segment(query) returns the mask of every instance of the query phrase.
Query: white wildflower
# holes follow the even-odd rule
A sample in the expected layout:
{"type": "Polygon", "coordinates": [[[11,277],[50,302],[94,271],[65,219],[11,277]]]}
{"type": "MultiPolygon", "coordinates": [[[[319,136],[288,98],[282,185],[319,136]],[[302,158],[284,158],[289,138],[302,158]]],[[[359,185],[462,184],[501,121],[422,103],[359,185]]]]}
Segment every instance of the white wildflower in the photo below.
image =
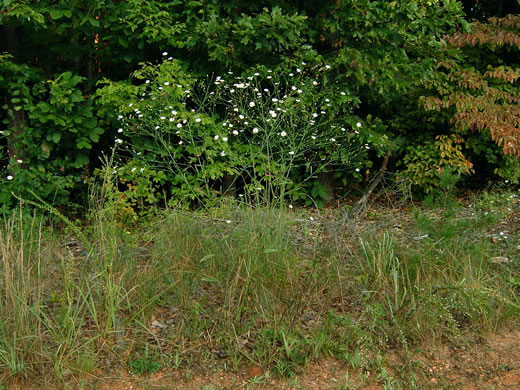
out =
{"type": "Polygon", "coordinates": [[[287,136],[287,133],[284,131],[283,131],[279,134],[283,137],[287,136]]]}

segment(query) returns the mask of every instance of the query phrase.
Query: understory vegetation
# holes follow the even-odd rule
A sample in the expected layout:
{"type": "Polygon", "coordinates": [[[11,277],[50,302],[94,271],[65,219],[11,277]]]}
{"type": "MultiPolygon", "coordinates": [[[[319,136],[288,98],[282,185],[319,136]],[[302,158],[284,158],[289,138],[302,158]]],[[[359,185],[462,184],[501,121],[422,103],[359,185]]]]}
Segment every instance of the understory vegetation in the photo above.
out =
{"type": "Polygon", "coordinates": [[[168,208],[144,226],[124,225],[118,220],[109,202],[92,210],[82,229],[61,215],[59,223],[44,223],[49,212],[59,216],[59,212],[44,204],[31,215],[27,213],[28,205],[21,204],[18,212],[3,221],[0,231],[0,251],[3,264],[0,270],[0,377],[4,384],[25,378],[46,385],[81,377],[98,369],[113,370],[124,368],[134,375],[149,375],[160,370],[187,369],[200,364],[234,370],[254,364],[280,375],[296,375],[309,361],[332,356],[371,376],[364,379],[390,385],[419,386],[411,359],[398,377],[385,371],[385,350],[398,349],[406,352],[424,342],[448,342],[463,345],[480,335],[518,321],[520,282],[518,223],[520,212],[519,192],[485,192],[464,201],[454,199],[449,191],[437,192],[421,205],[408,208],[373,206],[364,220],[353,220],[338,229],[338,211],[256,206],[229,198],[208,211],[197,213],[168,208]]]}

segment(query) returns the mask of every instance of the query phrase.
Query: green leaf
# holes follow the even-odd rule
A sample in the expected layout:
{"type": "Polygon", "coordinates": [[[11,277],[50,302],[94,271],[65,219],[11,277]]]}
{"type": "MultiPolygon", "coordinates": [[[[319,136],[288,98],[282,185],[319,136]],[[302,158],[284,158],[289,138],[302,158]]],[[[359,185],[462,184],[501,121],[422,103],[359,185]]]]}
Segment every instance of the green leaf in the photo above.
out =
{"type": "Polygon", "coordinates": [[[50,11],[50,15],[53,20],[56,20],[62,17],[63,15],[63,11],[54,9],[50,11]]]}
{"type": "Polygon", "coordinates": [[[61,134],[56,132],[53,133],[49,135],[51,136],[47,138],[51,140],[55,143],[57,143],[59,142],[61,138],[61,134]]]}
{"type": "Polygon", "coordinates": [[[100,25],[100,24],[99,20],[96,19],[92,17],[89,17],[88,20],[91,25],[95,27],[99,27],[100,25]]]}

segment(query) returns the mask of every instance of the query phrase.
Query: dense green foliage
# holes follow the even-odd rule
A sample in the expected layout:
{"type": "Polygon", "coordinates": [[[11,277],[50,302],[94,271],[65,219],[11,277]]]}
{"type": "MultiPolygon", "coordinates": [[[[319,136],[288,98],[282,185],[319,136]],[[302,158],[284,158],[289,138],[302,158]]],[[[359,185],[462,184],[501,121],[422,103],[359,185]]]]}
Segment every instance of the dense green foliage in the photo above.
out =
{"type": "Polygon", "coordinates": [[[5,212],[15,204],[12,193],[26,197],[31,189],[55,204],[85,204],[91,183],[114,146],[118,146],[112,165],[119,194],[116,201],[133,216],[150,205],[178,204],[193,205],[210,202],[225,191],[261,200],[284,199],[319,205],[333,195],[333,188],[347,188],[377,173],[377,163],[391,151],[390,167],[427,192],[438,186],[440,173],[445,167],[461,174],[519,182],[518,100],[519,28],[517,3],[443,0],[381,1],[358,0],[311,2],[274,0],[258,2],[228,1],[95,0],[90,2],[5,0],[1,3],[0,90],[2,127],[0,137],[0,211],[5,212]]]}

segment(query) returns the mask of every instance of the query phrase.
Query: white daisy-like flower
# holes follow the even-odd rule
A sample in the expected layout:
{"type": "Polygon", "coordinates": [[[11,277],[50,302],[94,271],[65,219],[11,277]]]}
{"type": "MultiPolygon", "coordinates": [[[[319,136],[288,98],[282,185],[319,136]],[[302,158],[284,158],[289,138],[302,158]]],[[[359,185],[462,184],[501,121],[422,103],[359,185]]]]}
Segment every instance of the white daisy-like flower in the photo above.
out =
{"type": "Polygon", "coordinates": [[[16,161],[16,162],[21,164],[22,162],[23,164],[23,160],[19,159],[17,160],[16,161]]]}
{"type": "Polygon", "coordinates": [[[312,83],[314,86],[318,85],[318,82],[317,81],[313,81],[312,83]]]}
{"type": "Polygon", "coordinates": [[[251,107],[255,107],[255,102],[251,101],[250,103],[249,101],[249,106],[251,107]]]}
{"type": "Polygon", "coordinates": [[[294,76],[294,73],[290,72],[292,73],[289,73],[289,76],[292,77],[294,76]]]}
{"type": "Polygon", "coordinates": [[[237,135],[240,133],[236,130],[233,130],[232,134],[236,136],[237,135]]]}
{"type": "Polygon", "coordinates": [[[316,140],[317,137],[313,135],[310,137],[314,140],[316,140]]]}
{"type": "Polygon", "coordinates": [[[168,54],[165,50],[162,54],[163,56],[167,56],[168,54]]]}
{"type": "Polygon", "coordinates": [[[244,119],[245,118],[244,115],[240,114],[239,117],[239,119],[244,119]]]}
{"type": "MultiPolygon", "coordinates": [[[[172,115],[177,115],[177,111],[173,110],[171,112],[172,115]]],[[[191,111],[194,112],[194,110],[191,111]]]]}
{"type": "Polygon", "coordinates": [[[255,129],[254,127],[252,131],[255,135],[256,134],[259,132],[259,129],[255,127],[255,129]]]}
{"type": "Polygon", "coordinates": [[[167,118],[163,116],[160,117],[161,120],[165,120],[167,118]]]}
{"type": "Polygon", "coordinates": [[[225,143],[226,141],[227,143],[228,139],[227,137],[223,137],[222,139],[225,143]]]}
{"type": "Polygon", "coordinates": [[[301,94],[303,91],[300,89],[298,89],[297,92],[299,94],[301,94]]]}
{"type": "Polygon", "coordinates": [[[328,65],[325,65],[326,70],[327,69],[330,69],[331,68],[330,65],[326,64],[328,65]]]}
{"type": "Polygon", "coordinates": [[[177,143],[180,145],[184,144],[183,143],[183,141],[181,140],[177,143]]]}
{"type": "Polygon", "coordinates": [[[220,156],[224,157],[226,155],[225,151],[221,151],[220,156]]]}
{"type": "Polygon", "coordinates": [[[276,102],[274,103],[278,102],[278,99],[277,98],[272,98],[272,102],[276,102]]]}
{"type": "Polygon", "coordinates": [[[228,224],[229,224],[233,221],[229,220],[224,221],[228,224]]]}
{"type": "Polygon", "coordinates": [[[124,141],[122,140],[117,138],[116,137],[115,142],[120,144],[124,141]]]}
{"type": "Polygon", "coordinates": [[[291,205],[287,206],[291,209],[293,208],[293,205],[291,205]]]}
{"type": "Polygon", "coordinates": [[[359,122],[358,121],[356,125],[358,128],[362,127],[362,124],[359,122]]]}
{"type": "Polygon", "coordinates": [[[283,137],[287,136],[287,133],[284,131],[283,131],[279,134],[283,137]]]}
{"type": "Polygon", "coordinates": [[[269,114],[270,114],[272,118],[276,118],[277,115],[275,111],[271,110],[270,109],[269,114]]]}
{"type": "Polygon", "coordinates": [[[334,138],[330,138],[331,143],[332,142],[336,142],[336,139],[334,138]]]}
{"type": "Polygon", "coordinates": [[[214,140],[218,140],[219,139],[219,135],[215,135],[214,138],[214,140]]]}
{"type": "Polygon", "coordinates": [[[123,131],[122,127],[121,129],[120,127],[117,131],[118,133],[122,133],[123,131]]]}
{"type": "Polygon", "coordinates": [[[289,154],[289,155],[293,155],[296,153],[294,151],[290,151],[289,154]]]}
{"type": "Polygon", "coordinates": [[[167,86],[169,85],[169,82],[167,81],[163,83],[166,87],[167,86]]]}
{"type": "Polygon", "coordinates": [[[160,127],[161,126],[157,125],[156,124],[155,129],[159,129],[160,127]]]}
{"type": "Polygon", "coordinates": [[[360,168],[356,168],[355,170],[356,172],[360,172],[360,168]]]}
{"type": "Polygon", "coordinates": [[[169,118],[170,123],[171,122],[174,122],[175,120],[175,118],[171,117],[173,118],[169,118]]]}
{"type": "Polygon", "coordinates": [[[196,117],[195,122],[200,123],[201,122],[201,118],[197,118],[196,117]]]}
{"type": "Polygon", "coordinates": [[[255,71],[254,76],[259,76],[260,75],[257,71],[256,73],[255,71]]]}
{"type": "Polygon", "coordinates": [[[182,126],[181,122],[180,124],[179,122],[176,126],[178,127],[176,128],[181,128],[182,126]]]}
{"type": "Polygon", "coordinates": [[[343,91],[339,93],[342,95],[344,96],[347,94],[343,91]]]}
{"type": "Polygon", "coordinates": [[[238,112],[239,110],[239,109],[235,107],[233,110],[234,112],[238,112]]]}

